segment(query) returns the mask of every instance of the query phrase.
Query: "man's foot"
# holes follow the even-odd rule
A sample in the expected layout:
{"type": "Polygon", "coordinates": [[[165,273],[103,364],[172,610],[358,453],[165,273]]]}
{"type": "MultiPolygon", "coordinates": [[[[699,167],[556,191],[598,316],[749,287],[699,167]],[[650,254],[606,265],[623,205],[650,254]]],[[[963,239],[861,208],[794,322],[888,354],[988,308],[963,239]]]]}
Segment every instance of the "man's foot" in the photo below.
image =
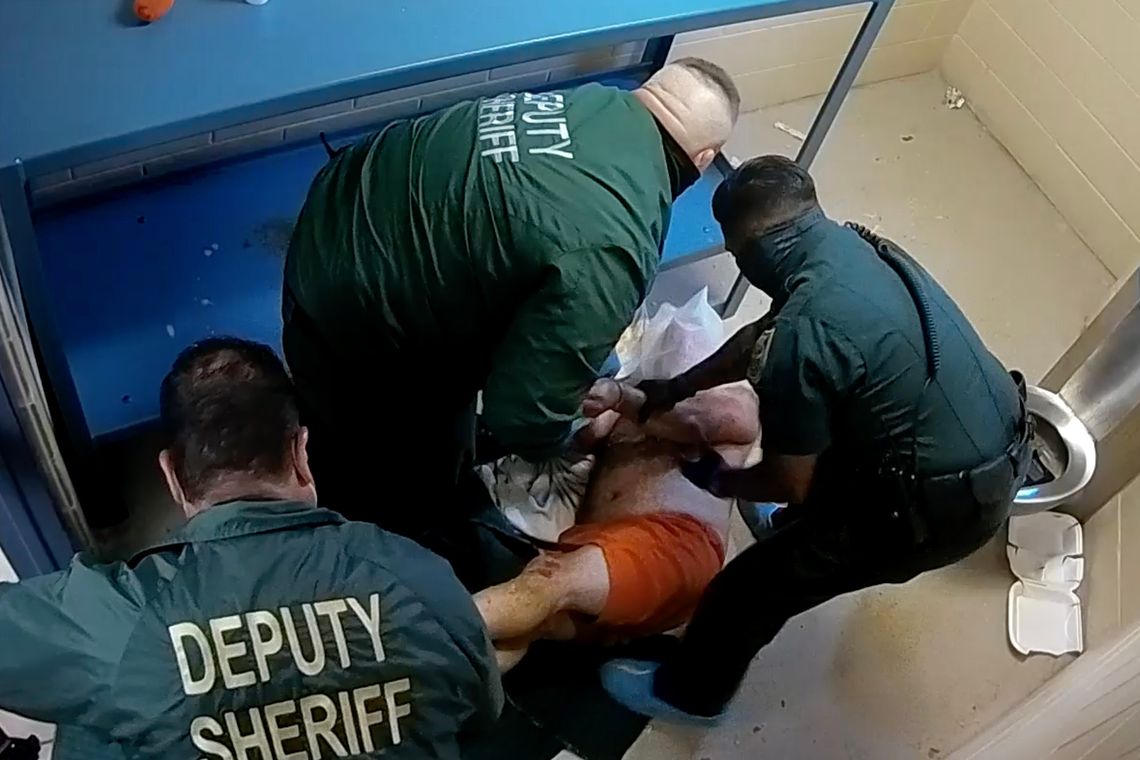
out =
{"type": "Polygon", "coordinates": [[[722,715],[709,717],[696,715],[685,712],[656,696],[654,692],[654,680],[659,664],[654,662],[628,659],[617,659],[604,664],[601,669],[601,682],[611,697],[631,711],[656,719],[672,723],[703,727],[713,727],[720,722],[722,715]]]}

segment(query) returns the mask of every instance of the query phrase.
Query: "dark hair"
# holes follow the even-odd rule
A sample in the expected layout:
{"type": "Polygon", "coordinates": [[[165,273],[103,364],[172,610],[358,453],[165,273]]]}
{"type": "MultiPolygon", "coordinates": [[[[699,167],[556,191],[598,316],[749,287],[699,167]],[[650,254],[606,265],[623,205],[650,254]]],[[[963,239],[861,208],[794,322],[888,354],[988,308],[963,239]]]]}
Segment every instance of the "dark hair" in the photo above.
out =
{"type": "Polygon", "coordinates": [[[741,96],[731,76],[720,66],[705,59],[693,57],[684,57],[673,62],[673,64],[684,67],[704,80],[722,91],[729,103],[733,122],[738,118],[741,104],[741,96]]]}
{"type": "Polygon", "coordinates": [[[270,347],[259,343],[230,337],[220,337],[200,341],[183,350],[162,382],[160,393],[160,417],[175,471],[188,499],[195,501],[202,499],[210,487],[227,472],[269,477],[283,475],[291,461],[290,447],[300,425],[294,387],[283,364],[270,347]]]}
{"type": "Polygon", "coordinates": [[[729,174],[716,189],[712,203],[714,216],[725,230],[757,234],[771,227],[794,218],[819,205],[815,185],[810,174],[791,159],[778,155],[768,155],[748,160],[729,174]]]}

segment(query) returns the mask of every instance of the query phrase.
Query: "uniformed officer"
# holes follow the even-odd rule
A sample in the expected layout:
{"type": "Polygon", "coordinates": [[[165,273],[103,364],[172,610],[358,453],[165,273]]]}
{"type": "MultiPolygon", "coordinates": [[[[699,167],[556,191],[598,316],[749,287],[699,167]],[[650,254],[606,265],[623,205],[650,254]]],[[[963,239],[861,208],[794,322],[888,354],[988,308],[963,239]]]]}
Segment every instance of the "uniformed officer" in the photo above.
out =
{"type": "Polygon", "coordinates": [[[0,587],[0,708],[60,725],[55,758],[184,758],[290,760],[325,757],[458,758],[461,738],[494,722],[502,705],[501,684],[484,628],[472,601],[444,562],[410,541],[315,507],[316,493],[305,450],[308,431],[299,424],[293,388],[280,361],[268,347],[234,339],[212,339],[184,350],[161,386],[161,417],[170,439],[159,460],[170,491],[190,519],[181,530],[123,563],[99,564],[81,553],[65,571],[0,587]]]}
{"type": "Polygon", "coordinates": [[[788,619],[843,593],[882,583],[902,583],[925,571],[953,563],[986,543],[1005,520],[1028,463],[1028,430],[1019,383],[988,350],[953,300],[923,268],[891,242],[829,220],[820,209],[811,175],[785,157],[767,156],[747,162],[726,179],[714,195],[714,212],[744,276],[773,298],[771,315],[737,333],[716,355],[676,379],[644,386],[657,410],[721,382],[748,378],[760,398],[763,460],[751,469],[728,470],[711,456],[685,467],[689,479],[719,495],[757,501],[791,503],[778,529],[741,554],[710,585],[675,655],[659,666],[622,660],[608,665],[603,676],[612,694],[636,711],[678,720],[711,721],[721,714],[758,650],[771,641],[788,619]]]}
{"type": "Polygon", "coordinates": [[[450,488],[471,458],[476,394],[481,390],[480,459],[510,452],[537,459],[558,452],[572,433],[581,399],[644,296],[657,268],[673,202],[712,160],[729,135],[739,111],[739,95],[726,72],[706,61],[686,58],[666,66],[634,92],[596,84],[546,93],[513,93],[466,102],[421,118],[395,123],[357,144],[339,150],[315,180],[297,224],[285,264],[284,345],[313,433],[313,461],[327,505],[411,536],[440,520],[440,510],[455,510],[450,488]],[[427,492],[415,505],[378,506],[358,497],[369,492],[377,469],[427,492]]]}

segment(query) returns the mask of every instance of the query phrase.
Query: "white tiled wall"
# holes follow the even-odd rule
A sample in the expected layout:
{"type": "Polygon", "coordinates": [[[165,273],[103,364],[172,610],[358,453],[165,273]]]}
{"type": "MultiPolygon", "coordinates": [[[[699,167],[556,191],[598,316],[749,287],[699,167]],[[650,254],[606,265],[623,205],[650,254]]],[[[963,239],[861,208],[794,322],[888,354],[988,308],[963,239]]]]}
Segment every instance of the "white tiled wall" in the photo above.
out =
{"type": "Polygon", "coordinates": [[[1122,631],[1140,627],[1140,585],[1136,582],[1140,569],[1140,478],[1128,486],[1092,516],[1084,525],[1086,564],[1086,580],[1082,585],[1081,594],[1087,604],[1086,641],[1091,648],[1106,642],[1122,631]]]}
{"type": "Polygon", "coordinates": [[[150,147],[30,179],[33,200],[39,207],[127,184],[142,179],[309,139],[321,132],[335,133],[356,129],[421,112],[426,112],[469,98],[505,91],[523,89],[637,63],[643,54],[645,42],[635,42],[547,58],[326,104],[258,121],[236,125],[150,147]]]}
{"type": "Polygon", "coordinates": [[[946,78],[963,90],[977,115],[1017,159],[1110,271],[1118,277],[1128,276],[1140,262],[1140,0],[976,0],[948,47],[942,64],[946,78]]]}
{"type": "MultiPolygon", "coordinates": [[[[827,91],[870,6],[859,5],[734,25],[678,36],[672,57],[695,56],[713,60],[734,75],[741,90],[746,111],[827,91]]],[[[866,83],[923,72],[936,67],[949,40],[969,7],[970,0],[898,0],[861,72],[859,82],[866,83]]]]}

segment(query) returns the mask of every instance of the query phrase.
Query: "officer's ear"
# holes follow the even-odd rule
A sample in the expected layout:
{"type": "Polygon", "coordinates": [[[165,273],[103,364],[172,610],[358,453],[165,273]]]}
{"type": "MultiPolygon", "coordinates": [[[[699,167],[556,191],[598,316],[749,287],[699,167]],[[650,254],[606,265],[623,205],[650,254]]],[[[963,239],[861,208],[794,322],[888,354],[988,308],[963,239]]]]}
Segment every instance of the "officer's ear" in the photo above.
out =
{"type": "Polygon", "coordinates": [[[185,511],[189,505],[186,498],[185,493],[178,479],[174,465],[172,453],[168,449],[163,449],[159,454],[159,466],[163,473],[169,493],[176,504],[182,507],[185,511]]]}
{"type": "Polygon", "coordinates": [[[704,172],[713,162],[718,152],[717,148],[706,148],[696,155],[692,157],[694,163],[700,172],[704,172]]]}
{"type": "Polygon", "coordinates": [[[302,425],[294,436],[292,444],[292,455],[294,474],[299,484],[303,487],[313,487],[314,479],[310,468],[307,450],[307,445],[309,438],[309,430],[302,425]]]}

